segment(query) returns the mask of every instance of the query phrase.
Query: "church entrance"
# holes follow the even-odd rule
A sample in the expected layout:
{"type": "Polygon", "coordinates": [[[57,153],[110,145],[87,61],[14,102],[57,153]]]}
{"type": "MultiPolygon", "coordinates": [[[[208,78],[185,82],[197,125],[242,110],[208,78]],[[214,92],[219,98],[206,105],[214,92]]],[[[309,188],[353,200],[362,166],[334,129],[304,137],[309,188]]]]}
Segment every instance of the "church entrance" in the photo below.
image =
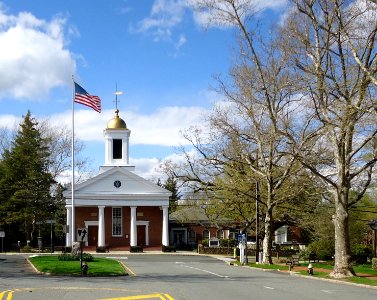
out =
{"type": "Polygon", "coordinates": [[[137,245],[140,246],[144,246],[146,245],[146,241],[145,237],[146,233],[146,226],[144,225],[138,225],[137,228],[137,245]]]}
{"type": "Polygon", "coordinates": [[[97,246],[98,234],[98,226],[88,226],[88,246],[97,246]]]}

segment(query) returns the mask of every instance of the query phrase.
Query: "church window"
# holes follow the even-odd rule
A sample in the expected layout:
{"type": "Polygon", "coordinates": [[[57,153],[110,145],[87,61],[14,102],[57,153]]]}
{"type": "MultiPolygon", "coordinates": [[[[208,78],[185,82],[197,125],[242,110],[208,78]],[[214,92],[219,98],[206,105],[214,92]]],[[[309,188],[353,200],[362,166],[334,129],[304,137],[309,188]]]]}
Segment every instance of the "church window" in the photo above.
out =
{"type": "Polygon", "coordinates": [[[121,159],[122,157],[122,140],[120,139],[113,139],[113,159],[121,159]]]}
{"type": "Polygon", "coordinates": [[[121,207],[113,207],[112,210],[112,235],[115,236],[122,236],[122,211],[121,207]]]}
{"type": "Polygon", "coordinates": [[[217,233],[217,238],[219,239],[223,239],[224,237],[224,231],[222,230],[218,230],[217,233]]]}

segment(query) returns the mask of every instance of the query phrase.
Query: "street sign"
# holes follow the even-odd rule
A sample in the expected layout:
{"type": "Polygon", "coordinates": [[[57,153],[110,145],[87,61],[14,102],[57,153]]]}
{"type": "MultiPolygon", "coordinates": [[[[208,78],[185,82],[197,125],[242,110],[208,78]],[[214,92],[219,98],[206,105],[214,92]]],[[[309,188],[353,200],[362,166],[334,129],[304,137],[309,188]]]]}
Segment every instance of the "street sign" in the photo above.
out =
{"type": "Polygon", "coordinates": [[[0,231],[0,238],[4,238],[5,236],[5,231],[0,231]]]}
{"type": "Polygon", "coordinates": [[[237,235],[237,238],[238,242],[246,242],[246,235],[245,234],[241,234],[241,233],[237,235]]]}
{"type": "Polygon", "coordinates": [[[86,228],[78,228],[77,231],[78,237],[78,241],[80,241],[87,242],[88,240],[88,232],[86,228]]]}
{"type": "Polygon", "coordinates": [[[237,236],[237,241],[240,242],[242,241],[242,235],[240,232],[237,236]]]}

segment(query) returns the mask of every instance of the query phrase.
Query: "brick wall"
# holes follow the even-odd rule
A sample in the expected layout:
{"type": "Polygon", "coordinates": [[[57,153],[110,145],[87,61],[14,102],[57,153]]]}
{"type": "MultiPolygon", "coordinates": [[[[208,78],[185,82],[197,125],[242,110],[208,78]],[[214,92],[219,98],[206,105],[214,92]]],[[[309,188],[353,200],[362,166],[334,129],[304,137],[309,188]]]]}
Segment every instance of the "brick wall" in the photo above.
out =
{"type": "MultiPolygon", "coordinates": [[[[112,207],[105,207],[105,244],[111,246],[130,246],[130,219],[131,211],[129,207],[122,207],[122,236],[112,236],[112,207]]],[[[159,207],[137,207],[137,221],[149,221],[149,246],[162,246],[162,222],[163,218],[162,211],[159,207]]],[[[76,207],[75,210],[76,228],[85,228],[85,221],[98,221],[98,207],[76,207]]]]}

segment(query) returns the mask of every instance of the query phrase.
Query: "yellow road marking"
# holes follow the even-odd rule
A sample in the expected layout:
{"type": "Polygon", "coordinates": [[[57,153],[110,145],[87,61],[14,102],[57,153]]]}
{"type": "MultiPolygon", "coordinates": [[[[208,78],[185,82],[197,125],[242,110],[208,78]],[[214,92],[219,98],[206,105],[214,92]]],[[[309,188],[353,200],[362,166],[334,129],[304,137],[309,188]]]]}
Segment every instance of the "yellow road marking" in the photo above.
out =
{"type": "Polygon", "coordinates": [[[147,295],[139,295],[122,297],[112,298],[100,299],[103,300],[133,300],[150,299],[156,299],[167,300],[165,299],[171,300],[175,300],[170,295],[166,294],[149,294],[147,295]]]}
{"type": "Polygon", "coordinates": [[[4,296],[8,293],[7,298],[4,298],[4,300],[12,300],[13,295],[13,291],[12,290],[8,290],[6,291],[0,292],[0,300],[2,300],[4,296]]]}
{"type": "Polygon", "coordinates": [[[169,295],[168,294],[164,294],[164,295],[166,298],[166,299],[170,300],[174,300],[174,298],[173,298],[169,295]]]}
{"type": "Polygon", "coordinates": [[[123,262],[119,261],[119,262],[126,271],[133,276],[136,276],[136,272],[135,274],[130,268],[126,266],[123,262]]]}

